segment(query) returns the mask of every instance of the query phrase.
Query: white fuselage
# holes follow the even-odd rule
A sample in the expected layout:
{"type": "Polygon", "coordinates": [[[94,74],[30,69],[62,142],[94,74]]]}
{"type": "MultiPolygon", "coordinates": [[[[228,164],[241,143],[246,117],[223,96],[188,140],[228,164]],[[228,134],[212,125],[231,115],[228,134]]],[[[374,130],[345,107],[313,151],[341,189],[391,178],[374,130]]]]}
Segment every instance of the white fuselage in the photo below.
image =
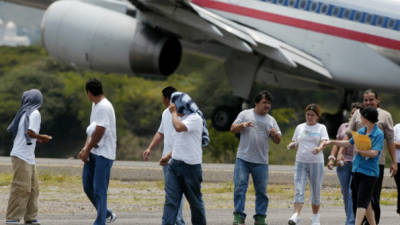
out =
{"type": "Polygon", "coordinates": [[[255,0],[193,0],[191,1],[211,10],[227,18],[258,30],[274,37],[308,53],[320,59],[333,76],[333,81],[342,87],[355,88],[375,88],[395,90],[400,90],[400,1],[392,0],[255,0]]]}

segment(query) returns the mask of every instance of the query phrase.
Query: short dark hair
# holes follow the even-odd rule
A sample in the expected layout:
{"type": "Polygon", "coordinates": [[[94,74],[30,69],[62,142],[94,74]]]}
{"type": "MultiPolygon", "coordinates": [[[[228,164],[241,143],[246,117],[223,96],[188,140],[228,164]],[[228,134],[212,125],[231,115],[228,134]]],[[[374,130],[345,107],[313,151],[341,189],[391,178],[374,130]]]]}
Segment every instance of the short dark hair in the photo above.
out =
{"type": "Polygon", "coordinates": [[[163,96],[166,98],[170,99],[172,94],[173,93],[177,91],[176,88],[175,88],[171,86],[167,86],[169,87],[165,87],[162,91],[163,96]]]}
{"type": "Polygon", "coordinates": [[[86,83],[86,89],[87,93],[89,90],[91,94],[95,96],[98,96],[103,94],[102,84],[101,81],[95,78],[90,78],[86,83]]]}
{"type": "Polygon", "coordinates": [[[351,110],[355,108],[357,109],[361,109],[364,108],[363,104],[359,102],[354,102],[352,103],[351,104],[350,110],[351,108],[351,110]]]}
{"type": "Polygon", "coordinates": [[[374,94],[376,99],[378,98],[378,94],[375,90],[371,89],[366,89],[368,90],[365,90],[363,94],[365,95],[366,94],[373,93],[374,94]]]}
{"type": "Polygon", "coordinates": [[[268,91],[266,90],[262,90],[264,91],[259,92],[256,96],[254,100],[255,103],[258,103],[264,98],[271,102],[272,104],[273,98],[272,94],[268,91]]]}
{"type": "Polygon", "coordinates": [[[319,105],[313,103],[308,105],[307,105],[305,109],[305,113],[306,112],[310,110],[317,114],[318,117],[320,117],[321,113],[319,105]]]}
{"type": "Polygon", "coordinates": [[[376,123],[378,120],[378,113],[377,109],[376,109],[372,107],[367,107],[363,109],[360,112],[360,113],[362,116],[363,117],[372,123],[376,123]]]}

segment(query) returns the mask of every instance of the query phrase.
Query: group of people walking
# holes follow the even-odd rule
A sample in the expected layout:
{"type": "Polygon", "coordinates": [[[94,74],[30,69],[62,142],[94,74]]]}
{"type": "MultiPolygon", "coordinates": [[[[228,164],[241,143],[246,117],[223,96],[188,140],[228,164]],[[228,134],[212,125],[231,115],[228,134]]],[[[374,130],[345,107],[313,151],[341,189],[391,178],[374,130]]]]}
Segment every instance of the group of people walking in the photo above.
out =
{"type": "MultiPolygon", "coordinates": [[[[297,151],[294,169],[294,181],[295,191],[293,213],[286,222],[290,225],[299,224],[304,203],[307,180],[309,180],[312,212],[311,225],[320,225],[319,211],[321,200],[320,195],[324,173],[324,159],[323,150],[329,145],[333,145],[327,166],[332,170],[336,160],[337,171],[342,191],[346,216],[346,225],[379,224],[380,218],[380,195],[382,184],[385,158],[383,148],[385,140],[392,160],[391,174],[395,179],[400,194],[400,176],[397,171],[400,152],[396,155],[396,149],[400,150],[400,123],[394,127],[390,113],[379,107],[380,100],[376,91],[366,90],[363,96],[363,104],[357,103],[352,104],[350,121],[341,125],[336,136],[337,140],[330,140],[325,125],[318,122],[321,115],[320,107],[316,104],[307,105],[305,109],[305,122],[296,127],[292,140],[286,147],[297,151]],[[364,150],[358,149],[351,131],[368,136],[372,144],[370,149],[364,150]]],[[[193,225],[206,225],[205,208],[201,193],[202,173],[202,148],[210,142],[205,117],[189,95],[170,86],[162,89],[162,98],[165,109],[162,114],[160,126],[148,147],[143,153],[143,159],[148,160],[153,149],[163,141],[163,152],[159,163],[163,169],[165,185],[165,200],[162,221],[163,225],[183,225],[182,209],[185,199],[189,202],[191,213],[191,221],[193,225]]],[[[234,186],[233,225],[244,225],[246,219],[245,206],[246,194],[251,174],[255,191],[255,206],[254,225],[265,225],[269,200],[267,193],[269,162],[269,142],[280,144],[282,134],[277,122],[270,114],[273,98],[269,91],[262,91],[254,98],[255,108],[242,110],[234,121],[231,127],[231,132],[240,134],[240,141],[236,157],[233,180],[234,186]]],[[[118,216],[107,207],[107,194],[111,168],[115,159],[116,147],[116,121],[113,106],[104,95],[101,81],[91,78],[86,84],[86,93],[92,104],[90,124],[86,129],[87,139],[78,156],[84,163],[82,175],[83,190],[97,211],[97,215],[94,225],[103,225],[114,222],[118,216]]],[[[41,118],[38,110],[43,101],[40,91],[33,89],[23,93],[21,107],[7,129],[14,135],[14,143],[11,155],[14,174],[9,199],[5,224],[19,224],[22,219],[28,224],[40,224],[37,218],[39,189],[34,154],[36,141],[45,143],[51,140],[51,136],[39,133],[41,118]]],[[[400,214],[400,197],[396,211],[400,214]]]]}
{"type": "MultiPolygon", "coordinates": [[[[38,200],[39,192],[38,177],[35,165],[35,153],[36,141],[43,143],[49,142],[53,137],[40,133],[41,116],[38,110],[43,102],[43,97],[40,91],[36,89],[31,89],[23,93],[21,106],[8,128],[8,131],[13,134],[14,140],[13,147],[10,154],[11,156],[14,176],[11,184],[11,188],[6,215],[6,224],[21,224],[22,218],[25,224],[39,225],[41,224],[37,218],[38,212],[38,200]]],[[[107,195],[111,169],[113,163],[116,155],[116,140],[117,142],[115,113],[111,103],[104,95],[101,81],[94,79],[89,79],[86,84],[86,93],[89,100],[92,104],[92,109],[90,117],[90,124],[86,130],[87,136],[84,146],[78,154],[78,156],[84,163],[82,175],[82,182],[84,191],[91,202],[97,211],[97,216],[94,224],[97,225],[114,222],[117,217],[107,206],[107,195]]]]}
{"type": "MultiPolygon", "coordinates": [[[[341,125],[337,133],[337,139],[342,141],[330,141],[338,147],[333,147],[329,157],[328,168],[332,169],[335,159],[337,162],[337,172],[341,186],[343,196],[346,215],[346,225],[359,224],[379,224],[381,215],[380,202],[380,197],[384,173],[385,154],[384,147],[386,145],[389,151],[392,162],[390,169],[390,175],[395,178],[397,184],[398,192],[400,194],[400,177],[397,172],[400,153],[400,130],[394,129],[391,114],[380,107],[380,99],[377,92],[372,90],[366,90],[363,94],[363,103],[353,103],[351,107],[351,112],[349,122],[341,125]],[[370,138],[372,146],[370,150],[366,151],[357,149],[350,131],[358,131],[358,133],[366,135],[370,138]]],[[[400,196],[398,193],[398,200],[397,213],[400,213],[400,196]]],[[[398,123],[395,127],[400,127],[398,123]]]]}

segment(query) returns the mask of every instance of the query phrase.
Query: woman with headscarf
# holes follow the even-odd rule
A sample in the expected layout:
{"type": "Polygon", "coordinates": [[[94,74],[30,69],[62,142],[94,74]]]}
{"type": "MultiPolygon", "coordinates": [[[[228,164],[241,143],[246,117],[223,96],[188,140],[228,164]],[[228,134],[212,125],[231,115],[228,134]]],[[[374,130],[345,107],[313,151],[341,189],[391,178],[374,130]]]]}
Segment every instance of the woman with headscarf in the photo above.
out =
{"type": "Polygon", "coordinates": [[[23,218],[26,224],[41,224],[37,219],[38,209],[38,198],[39,194],[38,181],[35,163],[35,151],[36,141],[43,143],[47,143],[53,137],[43,134],[39,134],[40,129],[41,117],[38,110],[44,101],[41,92],[36,89],[31,89],[23,93],[21,106],[7,130],[12,134],[14,139],[13,146],[10,154],[12,161],[13,173],[14,173],[8,204],[6,218],[6,224],[20,224],[20,220],[23,218]]]}
{"type": "Polygon", "coordinates": [[[165,190],[166,194],[162,222],[163,225],[175,225],[178,211],[183,193],[190,204],[192,219],[192,224],[197,225],[206,225],[205,209],[201,191],[202,173],[201,162],[202,164],[202,148],[208,144],[209,140],[208,132],[203,114],[187,93],[175,92],[171,95],[171,102],[169,109],[172,115],[172,121],[175,131],[173,147],[171,152],[160,160],[160,164],[164,165],[168,164],[168,170],[165,182],[165,190]]]}

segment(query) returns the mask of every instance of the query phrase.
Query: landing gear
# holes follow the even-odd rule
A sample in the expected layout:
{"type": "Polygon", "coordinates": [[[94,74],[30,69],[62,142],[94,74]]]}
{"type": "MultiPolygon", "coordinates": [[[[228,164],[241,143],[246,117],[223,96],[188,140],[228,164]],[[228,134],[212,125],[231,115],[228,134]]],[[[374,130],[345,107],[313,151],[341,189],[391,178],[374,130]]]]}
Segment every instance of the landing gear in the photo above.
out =
{"type": "Polygon", "coordinates": [[[329,136],[332,138],[336,138],[337,131],[340,125],[344,122],[348,120],[350,107],[352,102],[356,102],[358,98],[358,91],[345,89],[344,97],[342,102],[339,106],[338,110],[335,114],[323,113],[321,116],[321,122],[325,124],[327,128],[329,136]]]}
{"type": "Polygon", "coordinates": [[[239,110],[229,106],[219,106],[214,109],[214,110],[212,114],[212,121],[213,127],[220,131],[226,131],[230,130],[231,125],[239,112],[239,110]]]}
{"type": "Polygon", "coordinates": [[[336,139],[336,136],[338,129],[340,126],[345,120],[345,118],[342,112],[339,111],[334,114],[327,113],[323,113],[321,116],[321,121],[327,128],[328,133],[330,138],[336,139]]]}
{"type": "Polygon", "coordinates": [[[264,61],[263,57],[250,54],[244,53],[237,51],[233,51],[230,55],[225,62],[226,72],[232,88],[232,93],[234,97],[239,97],[226,102],[230,105],[219,106],[213,111],[212,116],[212,123],[214,128],[221,131],[228,131],[239,112],[243,109],[248,107],[248,104],[243,104],[250,94],[251,89],[255,80],[256,76],[260,69],[264,61]],[[240,102],[235,100],[241,100],[240,102]]]}

